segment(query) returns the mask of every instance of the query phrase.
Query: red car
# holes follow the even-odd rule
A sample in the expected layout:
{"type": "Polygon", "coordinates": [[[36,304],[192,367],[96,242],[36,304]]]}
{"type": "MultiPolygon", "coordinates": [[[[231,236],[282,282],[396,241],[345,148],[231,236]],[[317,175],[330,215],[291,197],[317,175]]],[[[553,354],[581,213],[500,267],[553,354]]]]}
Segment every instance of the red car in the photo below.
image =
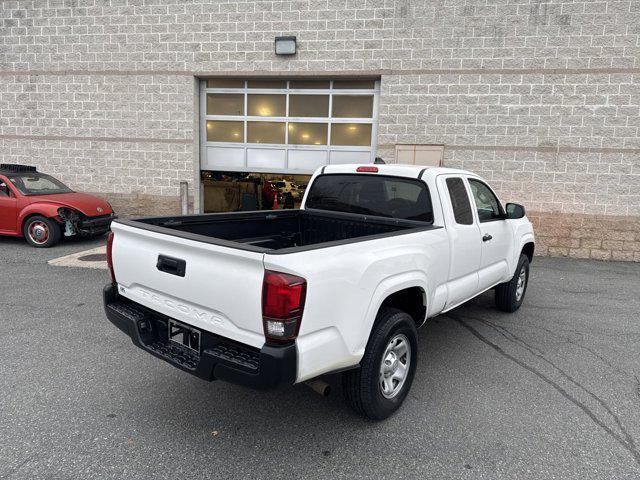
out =
{"type": "Polygon", "coordinates": [[[116,217],[110,204],[106,201],[87,194],[75,192],[53,177],[36,171],[36,167],[10,164],[0,164],[0,235],[23,237],[33,246],[44,248],[53,246],[64,236],[95,236],[103,234],[109,230],[111,222],[116,217]]]}

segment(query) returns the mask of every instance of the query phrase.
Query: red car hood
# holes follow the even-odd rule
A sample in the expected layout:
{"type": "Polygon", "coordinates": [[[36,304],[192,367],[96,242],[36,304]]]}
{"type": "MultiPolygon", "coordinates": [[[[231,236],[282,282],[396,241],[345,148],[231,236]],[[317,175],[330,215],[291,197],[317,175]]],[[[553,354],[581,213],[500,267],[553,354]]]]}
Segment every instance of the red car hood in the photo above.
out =
{"type": "Polygon", "coordinates": [[[73,192],[74,193],[53,194],[49,195],[35,196],[30,197],[31,202],[44,202],[57,204],[75,209],[79,211],[88,217],[107,215],[114,212],[108,202],[99,198],[85,193],[73,192]]]}

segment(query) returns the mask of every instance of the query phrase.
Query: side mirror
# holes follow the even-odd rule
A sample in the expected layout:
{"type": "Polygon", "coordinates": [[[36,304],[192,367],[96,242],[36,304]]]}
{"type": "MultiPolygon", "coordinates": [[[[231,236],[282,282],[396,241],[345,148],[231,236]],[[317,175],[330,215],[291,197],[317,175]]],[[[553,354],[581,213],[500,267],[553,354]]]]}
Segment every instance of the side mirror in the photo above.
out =
{"type": "Polygon", "coordinates": [[[525,217],[525,209],[522,205],[514,203],[506,203],[506,219],[519,219],[525,217]]]}

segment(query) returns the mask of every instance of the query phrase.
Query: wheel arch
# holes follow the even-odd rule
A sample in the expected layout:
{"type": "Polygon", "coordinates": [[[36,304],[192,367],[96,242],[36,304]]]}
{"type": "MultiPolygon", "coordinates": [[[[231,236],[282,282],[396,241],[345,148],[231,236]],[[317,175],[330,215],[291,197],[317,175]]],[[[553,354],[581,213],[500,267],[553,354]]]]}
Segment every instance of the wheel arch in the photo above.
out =
{"type": "Polygon", "coordinates": [[[42,216],[53,220],[60,224],[57,218],[59,205],[34,204],[26,207],[21,211],[18,217],[18,223],[20,235],[23,235],[24,224],[31,218],[35,216],[42,216]]]}
{"type": "Polygon", "coordinates": [[[535,248],[535,244],[533,241],[529,241],[525,243],[524,244],[521,249],[521,254],[522,254],[526,255],[530,263],[532,262],[534,254],[535,248]]]}
{"type": "Polygon", "coordinates": [[[406,311],[407,306],[411,311],[406,312],[414,319],[417,328],[426,322],[429,300],[429,290],[424,272],[414,271],[386,278],[379,284],[374,293],[364,318],[364,326],[366,333],[363,337],[363,342],[358,350],[364,351],[374,326],[375,320],[381,308],[389,306],[406,311]],[[419,301],[423,304],[418,308],[419,301]]]}
{"type": "Polygon", "coordinates": [[[401,289],[387,296],[380,305],[378,312],[383,308],[390,307],[398,309],[407,312],[413,319],[416,327],[420,327],[426,320],[426,291],[421,287],[415,286],[401,289]]]}

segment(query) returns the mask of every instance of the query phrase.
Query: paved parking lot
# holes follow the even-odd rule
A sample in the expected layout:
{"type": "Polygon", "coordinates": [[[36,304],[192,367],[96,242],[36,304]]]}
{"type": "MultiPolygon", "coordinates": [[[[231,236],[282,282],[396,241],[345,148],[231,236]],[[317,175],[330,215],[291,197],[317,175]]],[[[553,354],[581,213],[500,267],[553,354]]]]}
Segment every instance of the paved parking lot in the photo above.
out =
{"type": "Polygon", "coordinates": [[[46,260],[98,246],[99,242],[72,242],[50,250],[31,249],[18,239],[0,239],[0,478],[353,478],[390,478],[637,479],[640,475],[640,265],[536,258],[533,265],[531,282],[523,308],[513,316],[496,312],[489,294],[434,320],[420,332],[420,360],[412,391],[402,410],[385,423],[372,423],[354,416],[343,403],[336,383],[333,396],[322,398],[303,385],[263,394],[224,383],[206,383],[181,372],[139,350],[107,321],[102,311],[100,291],[107,278],[106,271],[50,266],[46,260]]]}

